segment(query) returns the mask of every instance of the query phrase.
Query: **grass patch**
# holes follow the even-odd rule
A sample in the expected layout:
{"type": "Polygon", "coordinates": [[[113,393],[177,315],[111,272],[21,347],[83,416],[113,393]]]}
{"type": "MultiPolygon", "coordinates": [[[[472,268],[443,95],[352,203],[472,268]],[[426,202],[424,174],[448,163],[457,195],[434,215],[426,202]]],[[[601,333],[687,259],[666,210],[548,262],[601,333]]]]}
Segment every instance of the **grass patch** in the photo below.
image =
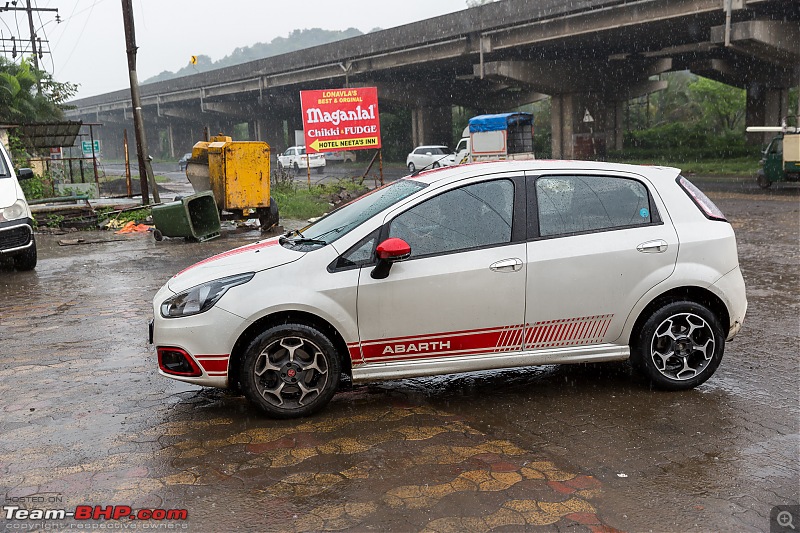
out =
{"type": "Polygon", "coordinates": [[[281,219],[282,218],[288,218],[304,220],[314,217],[318,217],[330,210],[330,204],[320,195],[321,187],[312,187],[311,189],[303,188],[275,188],[271,191],[271,195],[278,204],[281,219]]]}
{"type": "Polygon", "coordinates": [[[359,196],[365,192],[366,188],[359,180],[341,179],[336,182],[310,186],[295,180],[293,175],[289,171],[274,169],[271,178],[270,196],[277,202],[281,218],[305,220],[320,216],[332,210],[331,203],[340,203],[359,196]]]}
{"type": "Polygon", "coordinates": [[[107,220],[116,220],[125,223],[132,221],[144,221],[151,213],[151,207],[141,207],[141,208],[122,210],[124,211],[116,211],[110,208],[100,208],[96,209],[99,221],[107,220]]]}

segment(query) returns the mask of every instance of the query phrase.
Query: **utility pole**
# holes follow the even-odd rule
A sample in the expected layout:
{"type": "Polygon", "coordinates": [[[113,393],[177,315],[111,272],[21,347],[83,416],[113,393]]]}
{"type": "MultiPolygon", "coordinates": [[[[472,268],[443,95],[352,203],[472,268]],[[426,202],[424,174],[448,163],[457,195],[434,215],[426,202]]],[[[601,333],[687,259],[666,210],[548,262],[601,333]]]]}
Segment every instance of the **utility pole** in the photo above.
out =
{"type": "MultiPolygon", "coordinates": [[[[27,0],[27,9],[26,9],[28,17],[30,33],[30,38],[33,56],[34,64],[36,70],[39,70],[39,66],[37,49],[36,44],[36,35],[34,27],[33,18],[33,10],[31,6],[31,1],[27,0]]],[[[41,85],[37,79],[37,85],[40,94],[41,92],[41,85]]]]}
{"type": "Polygon", "coordinates": [[[156,203],[160,203],[160,199],[153,174],[149,155],[147,155],[147,148],[136,67],[136,58],[137,48],[135,40],[135,33],[133,12],[131,0],[122,0],[122,4],[127,57],[128,63],[134,123],[135,135],[140,173],[140,180],[142,195],[142,205],[149,205],[148,182],[153,188],[153,198],[156,203]]]}

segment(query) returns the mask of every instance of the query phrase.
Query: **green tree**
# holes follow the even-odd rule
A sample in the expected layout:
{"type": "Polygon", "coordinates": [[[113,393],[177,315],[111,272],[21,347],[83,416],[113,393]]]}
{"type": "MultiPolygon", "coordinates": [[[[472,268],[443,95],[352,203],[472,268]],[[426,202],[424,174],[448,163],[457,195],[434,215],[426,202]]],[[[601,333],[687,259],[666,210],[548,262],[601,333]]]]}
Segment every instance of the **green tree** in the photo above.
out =
{"type": "Polygon", "coordinates": [[[743,130],[746,105],[746,91],[699,76],[695,81],[689,84],[689,91],[693,99],[700,107],[703,122],[715,132],[720,133],[739,131],[743,130]]]}
{"type": "Polygon", "coordinates": [[[49,73],[37,69],[26,59],[22,59],[18,64],[0,57],[0,122],[7,123],[21,124],[30,122],[59,120],[63,118],[63,106],[76,92],[77,84],[56,82],[49,73]]]}

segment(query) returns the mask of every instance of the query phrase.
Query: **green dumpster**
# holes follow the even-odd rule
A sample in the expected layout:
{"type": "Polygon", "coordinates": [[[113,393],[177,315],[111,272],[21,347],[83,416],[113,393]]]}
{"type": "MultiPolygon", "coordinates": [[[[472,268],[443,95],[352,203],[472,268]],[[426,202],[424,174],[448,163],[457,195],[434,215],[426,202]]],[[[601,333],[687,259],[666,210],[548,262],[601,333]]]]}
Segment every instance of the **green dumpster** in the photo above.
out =
{"type": "Polygon", "coordinates": [[[208,190],[164,204],[152,207],[152,216],[155,227],[154,237],[158,242],[165,237],[183,237],[188,240],[205,241],[220,236],[220,223],[219,212],[212,192],[208,190]]]}

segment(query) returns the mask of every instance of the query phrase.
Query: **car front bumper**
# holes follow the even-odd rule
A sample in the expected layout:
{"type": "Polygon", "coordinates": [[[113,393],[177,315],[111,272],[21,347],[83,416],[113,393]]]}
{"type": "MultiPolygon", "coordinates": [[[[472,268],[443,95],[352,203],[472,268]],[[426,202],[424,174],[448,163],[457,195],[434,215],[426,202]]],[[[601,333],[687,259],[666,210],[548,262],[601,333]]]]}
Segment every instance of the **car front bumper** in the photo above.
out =
{"type": "Polygon", "coordinates": [[[203,313],[186,317],[165,319],[158,314],[158,309],[154,309],[156,315],[149,328],[149,340],[157,348],[176,348],[186,353],[201,371],[201,376],[188,376],[172,374],[159,367],[159,374],[177,380],[203,386],[222,388],[228,388],[228,372],[232,348],[238,335],[244,328],[246,320],[215,306],[203,313]]]}
{"type": "Polygon", "coordinates": [[[33,246],[33,221],[29,218],[25,218],[16,220],[0,222],[0,254],[11,254],[25,250],[33,246]]]}

